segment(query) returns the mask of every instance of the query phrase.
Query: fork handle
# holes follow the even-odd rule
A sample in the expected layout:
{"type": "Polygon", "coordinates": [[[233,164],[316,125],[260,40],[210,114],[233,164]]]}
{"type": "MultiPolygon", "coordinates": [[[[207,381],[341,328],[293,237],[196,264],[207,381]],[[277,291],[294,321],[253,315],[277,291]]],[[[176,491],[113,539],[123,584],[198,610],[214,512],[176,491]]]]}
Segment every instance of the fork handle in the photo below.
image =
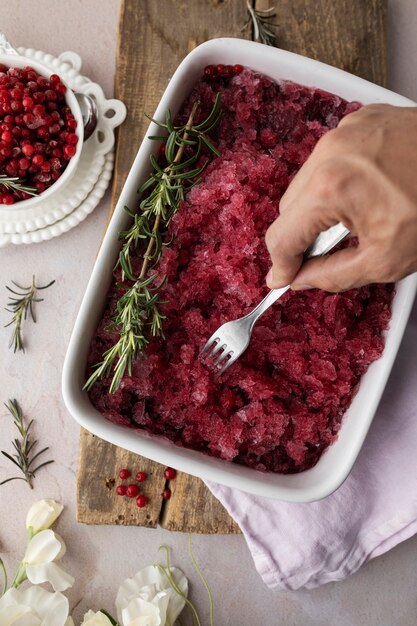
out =
{"type": "Polygon", "coordinates": [[[319,234],[315,241],[313,243],[304,253],[304,260],[308,259],[326,254],[346,237],[350,232],[342,223],[338,223],[319,234]]]}
{"type": "MultiPolygon", "coordinates": [[[[346,237],[350,232],[342,223],[338,223],[327,230],[319,234],[315,241],[304,253],[304,260],[308,259],[326,254],[346,237]]],[[[285,293],[290,289],[290,284],[282,288],[270,290],[266,297],[247,315],[243,318],[250,322],[251,329],[261,315],[285,293]]]]}

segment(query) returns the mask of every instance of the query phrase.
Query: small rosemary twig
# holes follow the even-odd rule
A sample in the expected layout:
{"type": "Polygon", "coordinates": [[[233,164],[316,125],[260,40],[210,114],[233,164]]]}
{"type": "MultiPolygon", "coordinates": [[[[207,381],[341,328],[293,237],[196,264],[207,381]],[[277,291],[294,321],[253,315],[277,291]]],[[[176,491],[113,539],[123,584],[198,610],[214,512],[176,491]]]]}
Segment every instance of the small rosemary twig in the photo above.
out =
{"type": "Polygon", "coordinates": [[[12,443],[15,450],[15,454],[11,455],[4,451],[0,451],[3,455],[19,468],[23,475],[12,477],[0,482],[1,485],[14,480],[25,480],[31,489],[33,489],[33,480],[38,470],[53,462],[53,460],[42,462],[34,468],[33,463],[44,453],[50,448],[47,446],[34,454],[34,450],[37,444],[37,440],[32,440],[30,432],[33,422],[32,418],[26,427],[21,408],[16,400],[9,400],[5,406],[14,419],[14,424],[19,432],[21,439],[15,438],[12,443]]]}
{"type": "Polygon", "coordinates": [[[254,29],[253,36],[254,40],[270,46],[277,46],[277,41],[276,34],[269,27],[275,25],[269,21],[269,20],[275,16],[275,8],[273,7],[263,10],[254,8],[252,0],[247,0],[246,3],[249,17],[241,30],[245,30],[251,23],[254,29]]]}
{"type": "Polygon", "coordinates": [[[153,155],[150,159],[154,171],[140,189],[141,193],[151,189],[149,194],[141,201],[138,214],[126,209],[134,221],[129,229],[119,234],[124,240],[119,256],[118,264],[121,268],[123,280],[132,281],[132,286],[118,285],[124,292],[116,304],[116,312],[108,330],[119,335],[116,343],[106,351],[83,387],[89,390],[97,380],[113,373],[109,391],[113,393],[117,390],[126,371],[131,375],[132,365],[139,353],[145,349],[151,337],[158,336],[163,337],[163,316],[160,310],[160,290],[166,279],[156,271],[150,275],[150,265],[157,267],[164,247],[171,243],[164,241],[171,218],[177,210],[187,191],[200,182],[200,176],[213,154],[220,155],[206,135],[218,124],[220,116],[220,94],[217,94],[211,112],[203,122],[194,124],[199,102],[195,103],[186,124],[181,126],[173,126],[170,110],[167,113],[165,123],[155,122],[167,131],[167,136],[153,136],[149,138],[165,142],[165,157],[168,164],[163,169],[153,155]],[[139,275],[135,274],[132,264],[132,256],[139,248],[141,260],[139,275]],[[202,148],[207,149],[208,155],[202,165],[199,161],[202,148]]]}
{"type": "Polygon", "coordinates": [[[35,276],[32,276],[32,284],[28,287],[23,287],[14,281],[11,281],[16,288],[21,291],[18,291],[6,285],[6,289],[14,295],[9,297],[9,302],[6,310],[13,314],[12,320],[4,327],[14,324],[13,332],[10,340],[9,347],[13,347],[14,352],[24,350],[24,344],[21,332],[22,322],[27,319],[28,313],[35,323],[36,319],[33,308],[33,303],[43,301],[43,299],[35,297],[38,290],[48,289],[55,281],[54,280],[43,286],[37,286],[35,282],[35,276]]]}
{"type": "Polygon", "coordinates": [[[38,195],[38,191],[36,188],[28,186],[22,183],[18,177],[8,176],[5,174],[0,174],[0,186],[2,185],[7,190],[24,192],[28,194],[33,196],[38,195]]]}

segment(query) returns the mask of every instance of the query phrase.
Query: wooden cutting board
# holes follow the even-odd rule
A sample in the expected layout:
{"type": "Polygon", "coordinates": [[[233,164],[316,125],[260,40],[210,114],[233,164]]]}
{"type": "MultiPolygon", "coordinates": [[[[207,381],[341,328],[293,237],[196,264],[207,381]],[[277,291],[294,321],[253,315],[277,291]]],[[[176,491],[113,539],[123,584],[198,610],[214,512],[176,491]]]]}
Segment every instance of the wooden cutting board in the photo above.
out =
{"type": "MultiPolygon", "coordinates": [[[[171,75],[182,58],[197,45],[208,39],[223,36],[252,38],[252,28],[240,31],[247,18],[245,0],[121,0],[115,87],[115,96],[126,103],[129,115],[118,134],[112,201],[114,207],[148,124],[142,112],[153,113],[171,75]]],[[[80,456],[77,480],[77,520],[89,524],[123,524],[155,527],[159,524],[166,529],[197,533],[239,533],[237,525],[199,479],[181,473],[171,482],[172,498],[165,502],[161,494],[165,487],[163,466],[107,443],[82,429],[80,439],[80,456]],[[117,496],[115,490],[118,480],[118,470],[123,467],[129,467],[133,474],[141,470],[149,474],[141,492],[149,496],[149,504],[143,509],[136,508],[134,500],[117,496]]],[[[332,64],[384,86],[386,79],[386,0],[256,0],[256,8],[263,9],[275,6],[274,28],[280,47],[332,64]]]]}

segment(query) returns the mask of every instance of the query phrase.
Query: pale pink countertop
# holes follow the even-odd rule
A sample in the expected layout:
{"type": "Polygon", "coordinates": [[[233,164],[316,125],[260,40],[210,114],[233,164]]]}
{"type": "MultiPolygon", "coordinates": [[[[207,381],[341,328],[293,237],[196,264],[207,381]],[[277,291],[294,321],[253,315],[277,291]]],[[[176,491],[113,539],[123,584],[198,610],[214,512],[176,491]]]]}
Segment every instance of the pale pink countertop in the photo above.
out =
{"type": "MultiPolygon", "coordinates": [[[[77,623],[88,608],[105,608],[114,614],[113,602],[119,583],[142,567],[159,560],[158,547],[164,542],[172,548],[172,561],[185,571],[192,584],[192,598],[200,609],[204,624],[209,618],[205,594],[190,563],[187,551],[187,535],[132,527],[86,526],[75,523],[75,479],[77,464],[79,428],[64,408],[60,388],[61,369],[68,340],[103,232],[110,201],[108,193],[93,214],[79,226],[63,236],[41,244],[0,248],[0,274],[1,278],[0,329],[7,323],[5,284],[11,279],[27,283],[33,271],[42,283],[56,278],[56,283],[45,294],[45,301],[38,306],[38,326],[30,329],[27,355],[15,354],[7,349],[9,329],[1,330],[0,402],[16,396],[28,414],[36,418],[36,434],[43,443],[50,446],[55,463],[38,475],[33,493],[20,480],[0,487],[0,555],[11,569],[21,555],[25,538],[24,519],[30,503],[44,497],[52,497],[67,505],[58,527],[68,546],[63,566],[77,578],[69,595],[77,623]]],[[[416,580],[417,538],[411,539],[384,556],[372,561],[349,579],[308,592],[276,593],[266,589],[254,568],[250,554],[242,536],[195,536],[194,541],[195,554],[211,586],[215,604],[215,623],[220,626],[414,626],[417,622],[417,591],[416,580]]],[[[112,96],[119,1],[115,0],[68,0],[64,2],[49,0],[0,0],[1,29],[16,46],[32,47],[55,54],[72,49],[83,57],[83,73],[102,85],[108,98],[112,96]]],[[[417,100],[417,37],[417,3],[413,0],[389,0],[389,78],[392,89],[417,100]]],[[[0,409],[0,448],[9,449],[12,428],[4,409],[0,409]]],[[[8,475],[9,469],[0,458],[0,480],[8,475]]]]}

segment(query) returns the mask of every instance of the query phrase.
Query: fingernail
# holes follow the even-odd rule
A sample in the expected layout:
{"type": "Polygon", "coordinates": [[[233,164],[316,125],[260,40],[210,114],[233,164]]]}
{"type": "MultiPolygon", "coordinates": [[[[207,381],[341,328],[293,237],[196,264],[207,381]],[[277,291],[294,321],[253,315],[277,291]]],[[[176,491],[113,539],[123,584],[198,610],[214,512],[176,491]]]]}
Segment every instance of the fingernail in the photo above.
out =
{"type": "Polygon", "coordinates": [[[297,291],[313,289],[313,286],[305,284],[293,284],[292,283],[291,288],[293,291],[297,291]]]}
{"type": "Polygon", "coordinates": [[[269,288],[272,280],[272,266],[266,276],[266,283],[269,288]]]}

